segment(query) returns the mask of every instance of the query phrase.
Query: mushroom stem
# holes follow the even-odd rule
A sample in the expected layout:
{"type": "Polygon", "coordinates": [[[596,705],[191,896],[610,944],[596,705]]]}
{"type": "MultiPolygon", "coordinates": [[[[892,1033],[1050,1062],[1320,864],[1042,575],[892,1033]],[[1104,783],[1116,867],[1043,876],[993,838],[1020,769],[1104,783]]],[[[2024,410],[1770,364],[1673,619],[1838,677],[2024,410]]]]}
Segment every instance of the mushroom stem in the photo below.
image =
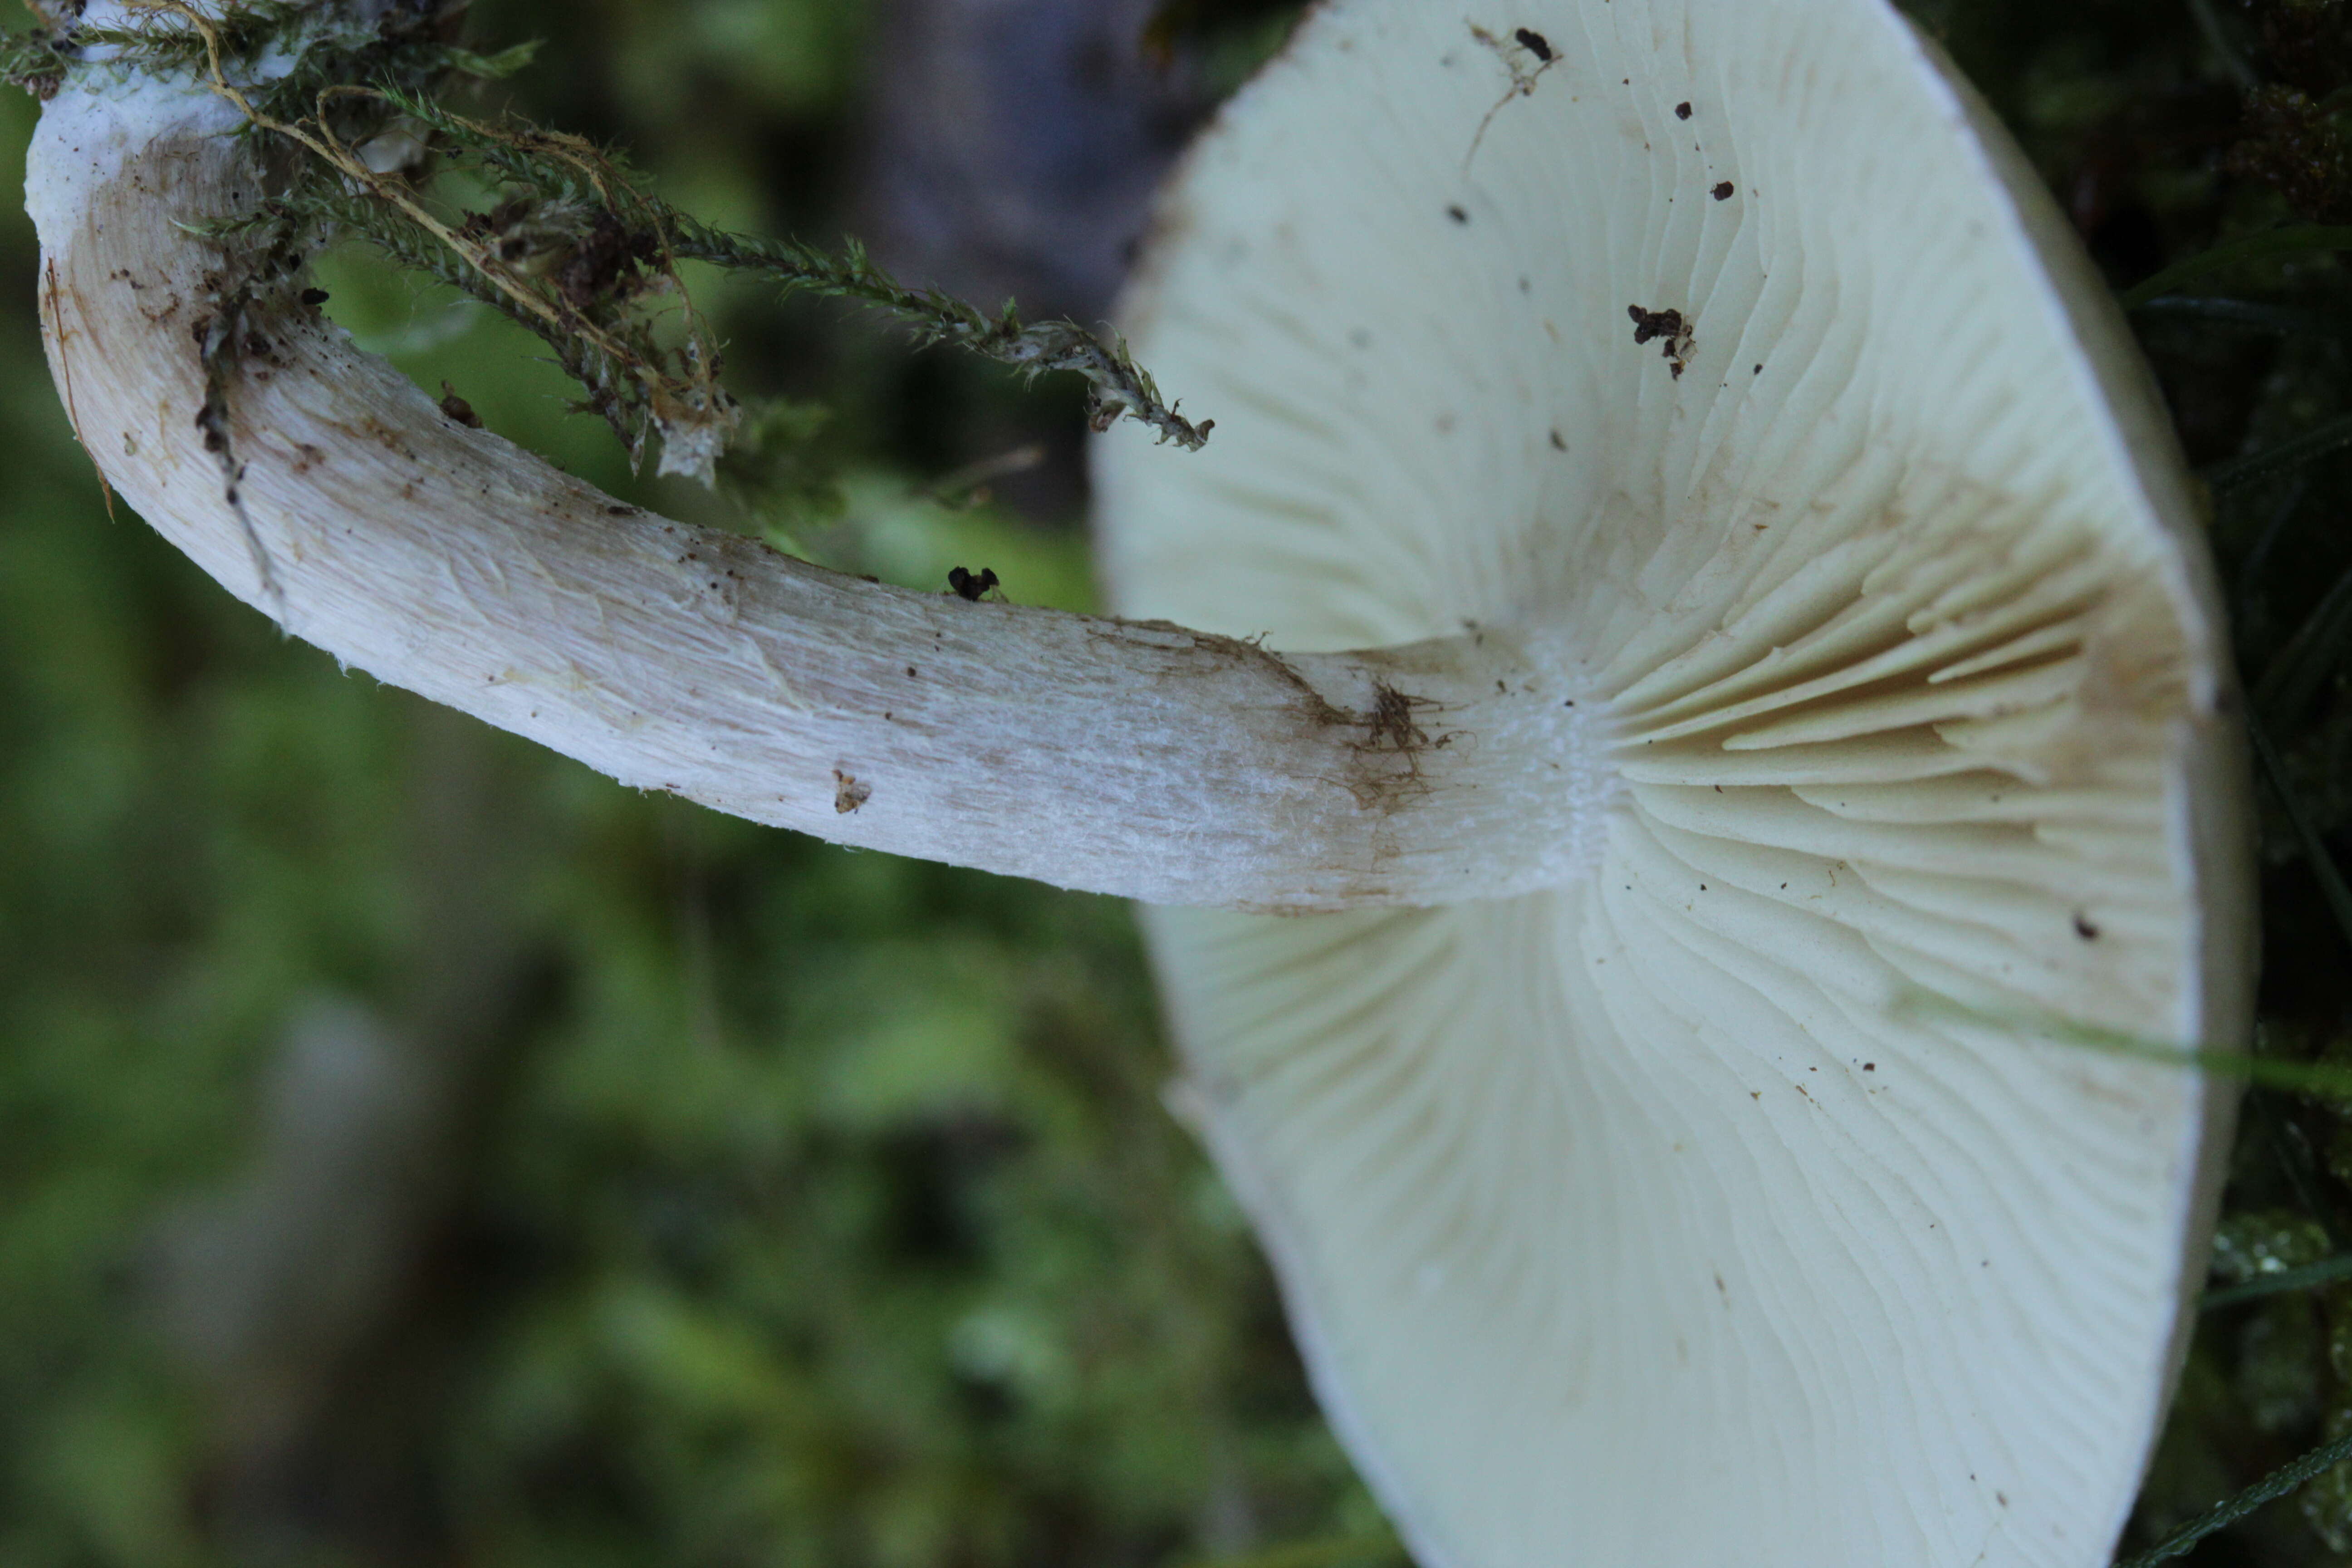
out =
{"type": "Polygon", "coordinates": [[[1493,898],[1570,880],[1591,861],[1608,792],[1603,715],[1556,651],[1498,629],[1378,652],[1289,656],[1205,633],[904,591],[816,568],[742,537],[676,523],[621,504],[491,434],[461,425],[282,286],[243,310],[225,408],[235,483],[200,426],[207,391],[201,350],[240,263],[204,226],[249,211],[264,188],[254,146],[226,136],[236,117],[195,83],[136,77],[115,88],[70,86],[47,106],[30,155],[27,197],[43,241],[42,315],[52,370],[76,428],[107,478],[155,527],[230,590],[340,660],[568,753],[624,782],[835,840],[1166,903],[1302,910],[1493,898]]]}

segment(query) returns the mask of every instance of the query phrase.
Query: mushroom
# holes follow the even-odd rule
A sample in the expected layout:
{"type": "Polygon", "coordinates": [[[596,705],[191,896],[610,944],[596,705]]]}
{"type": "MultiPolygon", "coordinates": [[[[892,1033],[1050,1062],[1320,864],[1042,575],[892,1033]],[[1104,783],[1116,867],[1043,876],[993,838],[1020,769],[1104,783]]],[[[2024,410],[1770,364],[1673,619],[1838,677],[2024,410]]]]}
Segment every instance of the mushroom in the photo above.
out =
{"type": "Polygon", "coordinates": [[[1944,62],[1877,0],[1526,0],[1484,25],[1409,0],[1336,0],[1223,117],[1171,195],[1133,324],[1166,376],[1223,416],[1206,455],[1101,448],[1103,528],[1122,622],[870,584],[628,508],[453,416],[272,279],[243,310],[244,365],[209,419],[198,340],[250,261],[214,220],[248,211],[268,182],[234,113],[194,79],[83,67],[45,109],[27,174],[50,362],[75,426],[113,485],[232,592],[338,658],[647,786],[826,837],[1179,906],[1149,917],[1199,1122],[1262,1226],[1331,1415],[1423,1562],[1450,1568],[1552,1563],[2093,1563],[2115,1540],[2178,1362],[2231,1112],[2228,1093],[2170,1056],[2243,1040],[2251,967],[2242,773],[2215,601],[2180,461],[2115,314],[2013,148],[1944,62]],[[1268,926],[1234,910],[1324,912],[1268,926]]]}
{"type": "MultiPolygon", "coordinates": [[[[2252,907],[2243,764],[2212,577],[2183,462],[2122,320],[2025,160],[1944,56],[1879,0],[1520,0],[1499,11],[1360,0],[1323,6],[1191,154],[1123,314],[1136,351],[1221,419],[1211,448],[1180,463],[1118,435],[1097,449],[1097,524],[1116,608],[1313,651],[1480,635],[1539,642],[1547,689],[1603,726],[1603,823],[1576,876],[1528,896],[1282,922],[1194,908],[1148,910],[1145,923],[1187,1068],[1183,1102],[1266,1240],[1323,1405],[1423,1564],[2105,1564],[2165,1412],[2203,1267],[2234,1094],[2147,1047],[2241,1047],[2249,1030],[2252,907]]],[[[1433,704],[1414,722],[1483,749],[1481,730],[1433,704]]]]}

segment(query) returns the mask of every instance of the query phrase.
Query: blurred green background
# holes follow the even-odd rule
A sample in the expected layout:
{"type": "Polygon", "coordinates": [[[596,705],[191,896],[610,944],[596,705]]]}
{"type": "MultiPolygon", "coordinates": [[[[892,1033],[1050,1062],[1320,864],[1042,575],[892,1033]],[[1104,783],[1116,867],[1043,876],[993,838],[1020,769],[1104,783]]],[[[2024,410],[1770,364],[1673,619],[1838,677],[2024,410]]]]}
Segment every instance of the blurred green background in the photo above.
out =
{"type": "MultiPolygon", "coordinates": [[[[1304,1536],[1378,1536],[1378,1520],[1315,1412],[1239,1213],[1158,1102],[1169,1068],[1131,919],[1119,903],[827,847],[621,789],[563,761],[349,673],[230,601],[125,511],[110,521],[38,358],[29,225],[0,203],[0,272],[18,280],[0,335],[0,1563],[14,1568],[208,1564],[1161,1564],[1304,1536]]],[[[1076,448],[1077,397],[904,350],[847,312],[744,293],[722,302],[739,380],[835,403],[817,456],[840,501],[766,519],[677,484],[638,484],[532,342],[360,256],[321,267],[340,318],[436,386],[447,378],[496,426],[618,490],[708,521],[815,531],[833,558],[934,587],[954,562],[990,563],[1029,601],[1084,605],[1089,595],[1074,481],[1033,468],[1027,510],[924,500],[936,479],[1004,451],[1076,448]]],[[[880,12],[853,0],[519,1],[477,7],[480,37],[549,39],[519,97],[532,114],[634,147],[666,191],[724,223],[835,239],[854,213],[880,12]]],[[[35,104],[0,97],[0,175],[13,189],[35,104]]]]}
{"type": "MultiPolygon", "coordinates": [[[[30,226],[0,203],[0,1565],[19,1568],[196,1568],[196,1564],[951,1568],[1396,1563],[1382,1524],[1311,1404],[1266,1271],[1232,1201],[1159,1102],[1169,1065],[1131,920],[1118,903],[818,845],[632,792],[337,667],[232,602],[126,513],[110,519],[39,361],[30,226]]],[[[1297,10],[1256,0],[478,0],[478,37],[548,39],[540,66],[488,100],[632,148],[665,194],[722,225],[827,241],[856,226],[915,279],[1099,317],[1159,166],[1297,10]]],[[[1087,604],[1078,396],[903,346],[854,311],[708,284],[740,386],[829,408],[808,441],[719,497],[636,479],[530,343],[442,294],[340,253],[320,268],[344,323],[510,434],[630,498],[924,587],[985,561],[1028,603],[1087,604]]],[[[2352,11],[2335,0],[1922,0],[1913,7],[1994,98],[2119,286],[2242,229],[2352,216],[2352,11]]],[[[2213,530],[2237,607],[2242,656],[2309,833],[2267,797],[2265,1051],[2352,1062],[2352,942],[2322,897],[2311,845],[2352,847],[2352,474],[2332,455],[2219,497],[2213,530]]],[[[2231,273],[2137,318],[2195,462],[2260,450],[2352,410],[2352,287],[2325,249],[2231,273]]],[[[2146,1541],[2352,1422],[2352,1292],[2269,1294],[2209,1313],[2134,1538],[2146,1541]]],[[[2244,1284],[2352,1249],[2352,1126],[2345,1101],[2258,1092],[2245,1120],[2218,1280],[2244,1284]]],[[[2186,1559],[2212,1565],[2352,1563],[2352,1470],[2337,1471],[2186,1559]]],[[[35,104],[0,97],[0,175],[13,185],[35,104]]]]}

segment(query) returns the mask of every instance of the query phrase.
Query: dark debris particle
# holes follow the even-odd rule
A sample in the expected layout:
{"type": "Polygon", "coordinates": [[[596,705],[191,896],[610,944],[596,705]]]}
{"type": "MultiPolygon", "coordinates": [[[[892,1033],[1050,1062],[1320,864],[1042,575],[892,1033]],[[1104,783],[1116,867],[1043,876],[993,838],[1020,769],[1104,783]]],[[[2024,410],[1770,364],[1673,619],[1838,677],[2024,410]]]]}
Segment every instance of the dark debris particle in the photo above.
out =
{"type": "Polygon", "coordinates": [[[652,233],[630,231],[608,213],[598,213],[587,235],[581,239],[556,275],[557,289],[566,302],[583,310],[606,296],[629,294],[660,258],[660,242],[652,233]]]}
{"type": "Polygon", "coordinates": [[[2091,921],[2084,912],[2077,911],[2073,920],[2074,928],[2077,935],[2084,941],[2095,941],[2101,933],[2101,928],[2091,921]]]}
{"type": "Polygon", "coordinates": [[[439,401],[439,408],[445,416],[464,426],[475,429],[483,428],[483,421],[467,400],[456,393],[450,383],[445,380],[442,384],[443,395],[439,401]]]}
{"type": "Polygon", "coordinates": [[[1687,101],[1678,103],[1675,107],[1675,112],[1679,120],[1686,121],[1693,117],[1693,105],[1687,101]]]}
{"type": "Polygon", "coordinates": [[[315,308],[322,305],[330,300],[331,295],[327,289],[313,287],[303,289],[299,296],[301,304],[307,307],[315,308]]]}
{"type": "Polygon", "coordinates": [[[1735,193],[1735,186],[1732,182],[1724,181],[1714,186],[1710,193],[1715,200],[1719,202],[1728,200],[1735,193]]]}
{"type": "Polygon", "coordinates": [[[1447,206],[1447,216],[1457,225],[1467,225],[1470,220],[1469,216],[1465,208],[1457,204],[1447,206]]]}
{"type": "Polygon", "coordinates": [[[1634,341],[1637,345],[1644,345],[1654,340],[1677,338],[1685,331],[1685,321],[1678,310],[1649,310],[1636,304],[1628,306],[1628,315],[1635,325],[1634,341]]]}
{"type": "Polygon", "coordinates": [[[950,569],[948,574],[950,586],[961,598],[968,602],[978,602],[999,586],[999,577],[992,568],[983,568],[976,574],[960,565],[950,569]]]}
{"type": "Polygon", "coordinates": [[[1561,434],[1556,429],[1549,431],[1549,441],[1554,449],[1563,452],[1568,451],[1568,445],[1561,434]]]}
{"type": "Polygon", "coordinates": [[[1548,64],[1556,58],[1549,40],[1541,34],[1525,26],[1517,29],[1514,36],[1517,42],[1540,60],[1548,64]]]}
{"type": "Polygon", "coordinates": [[[1413,721],[1414,710],[1430,704],[1427,699],[1408,695],[1382,681],[1375,681],[1375,704],[1366,724],[1370,733],[1364,750],[1391,750],[1408,756],[1430,745],[1430,736],[1413,721]]]}
{"type": "Polygon", "coordinates": [[[1668,363],[1675,380],[1684,374],[1695,340],[1694,324],[1677,310],[1649,310],[1635,303],[1628,306],[1628,315],[1634,325],[1634,342],[1643,346],[1654,341],[1662,342],[1662,355],[1668,363]]]}

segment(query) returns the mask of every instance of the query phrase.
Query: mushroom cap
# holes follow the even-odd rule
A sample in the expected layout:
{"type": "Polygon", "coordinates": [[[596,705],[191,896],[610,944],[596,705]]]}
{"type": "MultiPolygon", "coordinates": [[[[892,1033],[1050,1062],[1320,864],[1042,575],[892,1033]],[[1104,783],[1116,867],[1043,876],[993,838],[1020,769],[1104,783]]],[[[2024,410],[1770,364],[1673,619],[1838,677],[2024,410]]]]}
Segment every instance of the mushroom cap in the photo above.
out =
{"type": "Polygon", "coordinates": [[[1332,0],[1221,117],[1169,193],[1124,322],[1143,360],[1218,424],[1208,450],[1179,460],[1120,433],[1097,447],[1097,521],[1116,607],[1307,650],[1382,645],[1490,627],[1561,640],[1563,668],[1610,725],[1607,827],[1586,875],[1545,893],[1445,909],[1282,919],[1159,909],[1145,919],[1187,1070],[1179,1092],[1265,1238],[1325,1409],[1426,1567],[2106,1563],[2165,1410],[2202,1267],[2235,1093],[2166,1053],[2242,1047],[2249,1027],[2253,922],[2246,774],[2216,595],[2185,468],[2124,323],[2024,159],[1945,58],[1879,0],[1526,0],[1489,17],[1418,0],[1332,0]]]}

